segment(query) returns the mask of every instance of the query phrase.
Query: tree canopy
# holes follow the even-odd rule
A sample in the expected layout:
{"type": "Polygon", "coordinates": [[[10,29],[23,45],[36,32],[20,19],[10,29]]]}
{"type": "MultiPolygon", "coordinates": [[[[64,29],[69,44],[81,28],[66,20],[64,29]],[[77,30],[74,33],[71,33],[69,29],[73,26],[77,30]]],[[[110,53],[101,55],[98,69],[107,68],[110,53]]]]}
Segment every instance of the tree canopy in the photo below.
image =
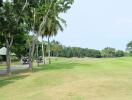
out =
{"type": "MultiPolygon", "coordinates": [[[[32,65],[34,56],[35,46],[37,45],[38,37],[39,35],[48,36],[56,35],[58,31],[59,30],[63,30],[63,28],[59,21],[64,22],[66,22],[61,18],[59,16],[60,13],[65,13],[69,8],[70,10],[72,3],[73,5],[74,0],[7,0],[3,2],[3,0],[0,0],[0,38],[2,38],[0,41],[0,46],[5,45],[7,48],[7,52],[6,56],[7,60],[7,71],[10,72],[10,55],[11,49],[15,51],[17,53],[18,49],[23,55],[25,49],[29,49],[29,59],[30,63],[29,64],[29,68],[32,68],[32,65]],[[28,48],[26,47],[27,41],[25,40],[29,40],[28,43],[28,48]],[[28,36],[30,32],[34,36],[28,36]],[[21,41],[18,40],[21,39],[21,41]]],[[[20,57],[20,56],[18,53],[17,55],[20,57]]]]}

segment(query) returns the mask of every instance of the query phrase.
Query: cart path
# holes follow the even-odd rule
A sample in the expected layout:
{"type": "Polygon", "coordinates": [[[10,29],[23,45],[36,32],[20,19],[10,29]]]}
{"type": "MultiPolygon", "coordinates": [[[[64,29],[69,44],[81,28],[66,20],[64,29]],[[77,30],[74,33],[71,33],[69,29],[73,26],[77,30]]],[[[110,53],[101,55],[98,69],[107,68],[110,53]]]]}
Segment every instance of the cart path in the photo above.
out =
{"type": "MultiPolygon", "coordinates": [[[[15,67],[11,67],[11,72],[18,70],[27,69],[29,65],[23,65],[19,64],[21,65],[15,65],[15,67]]],[[[0,75],[7,74],[7,72],[5,68],[4,70],[0,70],[0,75]]]]}

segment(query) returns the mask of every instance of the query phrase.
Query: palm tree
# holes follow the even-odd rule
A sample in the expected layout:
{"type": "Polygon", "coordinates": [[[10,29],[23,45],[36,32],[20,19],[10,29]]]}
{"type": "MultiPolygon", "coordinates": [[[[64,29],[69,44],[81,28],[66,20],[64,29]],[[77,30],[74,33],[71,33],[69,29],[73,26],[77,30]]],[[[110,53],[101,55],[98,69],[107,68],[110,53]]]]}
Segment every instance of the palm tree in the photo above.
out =
{"type": "MultiPolygon", "coordinates": [[[[48,49],[49,53],[48,52],[49,59],[50,57],[50,41],[49,40],[51,36],[55,36],[57,34],[58,30],[64,31],[63,30],[63,28],[61,24],[60,25],[60,21],[66,24],[66,21],[58,16],[60,13],[65,12],[69,9],[70,9],[71,5],[73,4],[74,0],[52,0],[48,1],[50,0],[45,0],[46,4],[47,3],[48,8],[49,9],[46,9],[46,13],[45,14],[42,18],[42,21],[39,27],[39,33],[41,34],[42,38],[42,55],[44,60],[44,55],[43,42],[43,38],[44,36],[48,37],[48,41],[49,47],[48,45],[49,51],[48,49]]],[[[47,7],[43,7],[42,10],[43,8],[47,8],[47,7]]],[[[50,58],[49,60],[50,62],[50,58]]]]}
{"type": "Polygon", "coordinates": [[[59,55],[59,51],[63,50],[62,49],[62,45],[57,41],[53,40],[51,43],[51,47],[52,45],[51,50],[53,52],[53,56],[54,56],[58,57],[59,55]]]}
{"type": "Polygon", "coordinates": [[[25,17],[27,25],[28,25],[29,29],[29,32],[30,30],[33,34],[32,39],[33,40],[29,42],[29,48],[30,46],[29,51],[29,70],[31,70],[32,72],[33,63],[35,48],[35,46],[39,45],[37,44],[38,38],[41,32],[39,31],[41,26],[45,23],[42,24],[44,18],[45,19],[49,11],[50,7],[49,7],[47,2],[44,2],[47,0],[30,0],[29,2],[29,6],[27,8],[26,17],[25,17]],[[44,10],[47,9],[48,9],[48,11],[44,10]]]}
{"type": "Polygon", "coordinates": [[[42,35],[42,44],[41,42],[42,54],[43,64],[45,64],[45,53],[44,49],[45,51],[44,44],[44,35],[42,35]]]}
{"type": "Polygon", "coordinates": [[[49,65],[51,63],[50,56],[50,50],[51,52],[50,48],[51,44],[50,46],[50,37],[55,36],[56,36],[59,30],[62,31],[63,31],[63,25],[60,23],[64,23],[62,24],[66,25],[66,21],[63,19],[57,16],[52,16],[54,17],[48,17],[46,24],[45,34],[44,34],[48,39],[48,55],[49,65]]]}

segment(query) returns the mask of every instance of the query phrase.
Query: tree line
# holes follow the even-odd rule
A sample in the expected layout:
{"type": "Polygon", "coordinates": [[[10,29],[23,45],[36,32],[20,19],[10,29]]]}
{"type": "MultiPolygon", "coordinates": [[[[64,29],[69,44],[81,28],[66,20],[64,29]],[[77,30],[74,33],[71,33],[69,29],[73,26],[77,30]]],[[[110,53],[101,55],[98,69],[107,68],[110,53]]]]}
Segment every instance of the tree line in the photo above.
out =
{"type": "MultiPolygon", "coordinates": [[[[48,41],[43,41],[43,43],[39,41],[38,42],[38,48],[35,49],[35,53],[34,58],[38,59],[37,58],[37,56],[41,56],[43,55],[42,52],[43,54],[42,50],[46,51],[44,52],[44,56],[48,57],[50,53],[50,56],[55,57],[66,57],[68,58],[73,57],[77,57],[81,58],[85,57],[100,58],[106,58],[117,57],[121,57],[126,56],[126,52],[125,52],[121,50],[116,50],[115,48],[107,47],[101,50],[91,49],[87,48],[75,47],[68,47],[61,44],[60,42],[54,40],[48,43],[48,41]],[[43,44],[43,49],[41,49],[42,47],[41,45],[43,44]],[[47,47],[50,47],[50,51],[49,53],[49,48],[47,47]]],[[[28,51],[29,47],[27,46],[23,46],[20,48],[16,48],[12,49],[17,55],[20,59],[21,55],[26,56],[28,55],[28,51]]]]}
{"type": "Polygon", "coordinates": [[[87,48],[75,47],[67,47],[61,44],[57,41],[54,41],[54,39],[51,43],[51,56],[64,57],[87,57],[98,58],[102,58],[107,57],[105,58],[116,57],[121,57],[125,56],[125,52],[121,50],[116,50],[115,48],[107,47],[102,50],[91,49],[87,48]]]}

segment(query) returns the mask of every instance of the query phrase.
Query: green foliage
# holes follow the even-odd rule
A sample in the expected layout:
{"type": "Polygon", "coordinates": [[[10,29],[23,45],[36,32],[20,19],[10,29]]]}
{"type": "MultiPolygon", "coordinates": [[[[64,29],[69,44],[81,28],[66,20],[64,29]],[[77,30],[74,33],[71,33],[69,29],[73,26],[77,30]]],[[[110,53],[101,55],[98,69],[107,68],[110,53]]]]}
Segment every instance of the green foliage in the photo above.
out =
{"type": "Polygon", "coordinates": [[[129,56],[132,56],[132,41],[130,41],[127,45],[126,51],[127,50],[129,56]]]}
{"type": "Polygon", "coordinates": [[[105,48],[101,51],[102,58],[103,57],[115,57],[116,54],[114,53],[116,52],[115,48],[107,47],[105,48]]]}
{"type": "Polygon", "coordinates": [[[4,6],[3,5],[3,0],[0,0],[0,7],[4,6]]]}
{"type": "Polygon", "coordinates": [[[83,51],[85,56],[88,57],[100,58],[101,56],[101,54],[99,50],[91,49],[84,49],[84,51],[83,51]]]}
{"type": "Polygon", "coordinates": [[[28,48],[29,50],[29,65],[31,69],[34,55],[35,45],[37,45],[38,36],[41,34],[41,35],[51,37],[49,36],[53,36],[57,34],[59,29],[60,30],[63,31],[63,27],[61,24],[61,22],[65,23],[65,20],[59,17],[60,12],[61,13],[65,13],[71,6],[74,0],[5,0],[3,3],[3,0],[0,0],[0,48],[4,43],[7,48],[7,52],[6,56],[7,60],[7,72],[10,72],[10,52],[11,50],[14,51],[19,58],[23,55],[27,55],[28,48]],[[32,36],[27,39],[27,34],[30,32],[32,32],[32,36]],[[4,42],[1,38],[4,37],[4,42]],[[29,40],[28,43],[28,47],[27,44],[27,40],[29,40]]]}
{"type": "MultiPolygon", "coordinates": [[[[72,57],[87,57],[100,58],[101,56],[101,54],[99,50],[85,48],[75,47],[68,47],[64,46],[57,41],[53,40],[53,42],[52,40],[50,44],[51,50],[51,56],[64,57],[69,57],[67,58],[72,57]]],[[[46,48],[46,57],[48,55],[48,51],[46,48]]],[[[45,47],[49,46],[48,45],[45,41],[45,47]]],[[[39,52],[41,52],[40,49],[39,52]]]]}
{"type": "MultiPolygon", "coordinates": [[[[19,19],[19,15],[20,17],[19,13],[16,13],[16,8],[14,4],[8,1],[6,1],[5,3],[4,1],[2,8],[0,10],[0,31],[1,35],[3,35],[7,37],[8,38],[9,38],[16,35],[17,34],[21,33],[21,31],[23,28],[21,23],[19,19]]],[[[19,10],[20,12],[20,9],[19,10]]]]}
{"type": "Polygon", "coordinates": [[[4,37],[0,35],[0,48],[1,48],[5,45],[4,41],[5,43],[4,37]]]}
{"type": "Polygon", "coordinates": [[[57,41],[53,40],[51,43],[51,55],[55,56],[59,56],[59,53],[62,49],[62,45],[57,41]]]}
{"type": "Polygon", "coordinates": [[[128,51],[132,51],[132,41],[130,41],[127,45],[127,49],[128,51]]]}
{"type": "Polygon", "coordinates": [[[122,57],[126,55],[125,54],[124,51],[120,50],[117,50],[115,54],[117,58],[118,57],[122,57]]]}
{"type": "Polygon", "coordinates": [[[18,58],[21,58],[23,56],[27,56],[28,54],[29,49],[28,40],[28,36],[25,34],[21,34],[23,35],[17,35],[19,36],[15,37],[13,45],[11,49],[13,53],[15,53],[18,58]]]}
{"type": "Polygon", "coordinates": [[[12,62],[15,62],[21,60],[16,57],[17,56],[12,56],[11,59],[12,62]]]}

